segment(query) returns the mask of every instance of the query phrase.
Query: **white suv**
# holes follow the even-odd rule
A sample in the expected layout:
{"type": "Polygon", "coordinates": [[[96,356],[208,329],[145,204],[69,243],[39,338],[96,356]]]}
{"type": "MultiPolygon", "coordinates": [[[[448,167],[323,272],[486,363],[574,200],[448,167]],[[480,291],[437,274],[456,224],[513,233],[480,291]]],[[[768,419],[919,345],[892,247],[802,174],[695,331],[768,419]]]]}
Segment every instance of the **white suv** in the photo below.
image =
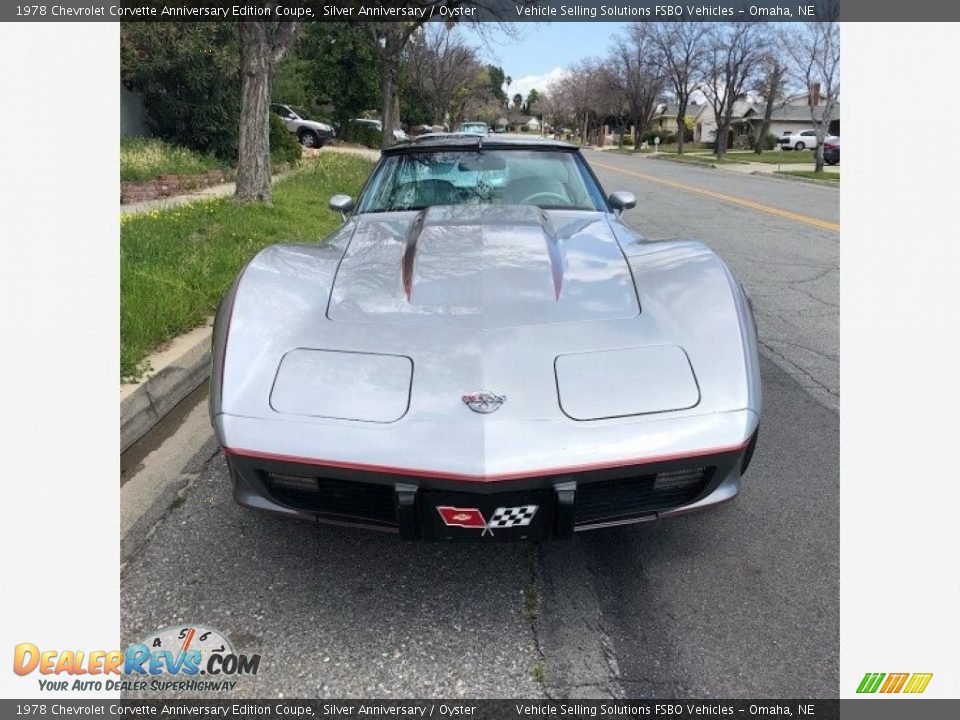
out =
{"type": "Polygon", "coordinates": [[[271,104],[272,111],[279,116],[288,130],[296,135],[302,146],[310,148],[321,148],[324,144],[335,136],[335,132],[331,126],[324,123],[306,119],[301,111],[288,104],[271,104]]]}

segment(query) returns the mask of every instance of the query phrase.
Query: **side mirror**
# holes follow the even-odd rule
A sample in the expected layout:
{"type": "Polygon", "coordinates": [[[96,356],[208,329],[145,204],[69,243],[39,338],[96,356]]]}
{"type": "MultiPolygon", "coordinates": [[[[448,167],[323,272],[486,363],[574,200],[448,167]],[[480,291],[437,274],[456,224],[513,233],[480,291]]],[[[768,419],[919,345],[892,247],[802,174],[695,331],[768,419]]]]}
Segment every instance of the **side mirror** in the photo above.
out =
{"type": "Polygon", "coordinates": [[[329,201],[329,206],[331,209],[340,213],[343,220],[345,221],[348,213],[352,211],[355,205],[353,198],[344,194],[338,194],[331,197],[329,201]]]}
{"type": "Polygon", "coordinates": [[[622,214],[626,210],[636,207],[636,198],[633,193],[624,191],[612,192],[608,199],[609,204],[618,215],[622,214]]]}

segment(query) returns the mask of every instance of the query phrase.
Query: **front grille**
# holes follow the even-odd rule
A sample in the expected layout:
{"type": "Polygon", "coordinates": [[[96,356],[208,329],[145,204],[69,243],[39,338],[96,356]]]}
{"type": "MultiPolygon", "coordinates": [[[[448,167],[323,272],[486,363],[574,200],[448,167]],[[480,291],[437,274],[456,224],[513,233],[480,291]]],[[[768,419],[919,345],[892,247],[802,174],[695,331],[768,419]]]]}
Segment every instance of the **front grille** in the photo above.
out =
{"type": "Polygon", "coordinates": [[[393,527],[397,526],[395,506],[394,491],[392,486],[346,480],[336,478],[267,472],[263,472],[262,476],[270,494],[280,503],[298,510],[317,513],[341,519],[368,522],[393,527]]]}
{"type": "Polygon", "coordinates": [[[688,504],[697,498],[705,489],[713,473],[713,468],[696,468],[589,483],[579,484],[575,496],[575,525],[582,525],[631,519],[688,504]]]}

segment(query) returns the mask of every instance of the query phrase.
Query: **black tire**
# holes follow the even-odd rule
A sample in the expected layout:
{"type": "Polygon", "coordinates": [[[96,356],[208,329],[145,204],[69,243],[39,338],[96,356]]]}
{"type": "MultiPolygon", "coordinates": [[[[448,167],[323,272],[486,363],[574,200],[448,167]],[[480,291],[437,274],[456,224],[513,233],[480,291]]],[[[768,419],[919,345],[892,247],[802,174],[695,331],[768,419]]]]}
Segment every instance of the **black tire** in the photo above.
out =
{"type": "Polygon", "coordinates": [[[302,146],[309,148],[318,148],[322,146],[322,144],[317,134],[313,130],[307,129],[303,129],[298,132],[298,138],[302,146]]]}
{"type": "Polygon", "coordinates": [[[805,149],[805,143],[802,141],[796,143],[794,147],[797,152],[801,151],[805,149]]]}

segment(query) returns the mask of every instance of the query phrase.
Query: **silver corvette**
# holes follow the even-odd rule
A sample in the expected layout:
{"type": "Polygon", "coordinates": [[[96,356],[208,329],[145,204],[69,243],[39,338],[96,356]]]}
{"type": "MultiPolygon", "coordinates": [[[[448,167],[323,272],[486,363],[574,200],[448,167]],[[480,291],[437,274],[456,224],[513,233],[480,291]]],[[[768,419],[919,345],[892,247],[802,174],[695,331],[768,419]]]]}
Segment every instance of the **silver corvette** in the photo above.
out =
{"type": "Polygon", "coordinates": [[[723,261],[702,243],[688,240],[649,242],[630,233],[619,214],[636,204],[629,192],[606,196],[576,146],[453,135],[403,143],[386,150],[356,202],[344,195],[330,199],[345,224],[322,243],[274,245],[263,250],[246,266],[221,304],[215,323],[210,410],[240,504],[304,519],[387,530],[409,539],[538,539],[571,537],[577,531],[657,519],[722,503],[736,496],[756,442],[761,403],[755,327],[748,297],[723,261]]]}

